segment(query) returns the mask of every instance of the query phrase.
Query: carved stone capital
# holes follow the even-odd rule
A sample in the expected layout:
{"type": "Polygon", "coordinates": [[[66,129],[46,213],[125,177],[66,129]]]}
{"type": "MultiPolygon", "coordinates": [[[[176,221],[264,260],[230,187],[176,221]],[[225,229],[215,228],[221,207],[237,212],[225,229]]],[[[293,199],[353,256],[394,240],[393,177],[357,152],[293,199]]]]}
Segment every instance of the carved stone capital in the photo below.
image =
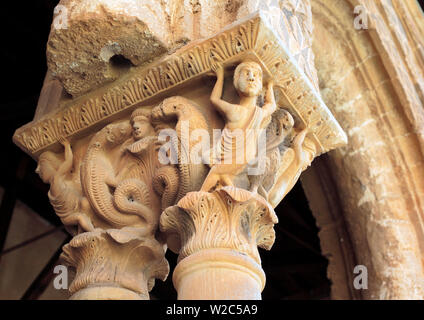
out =
{"type": "Polygon", "coordinates": [[[260,259],[257,247],[261,247],[268,250],[272,247],[275,239],[275,233],[273,227],[278,221],[274,211],[270,205],[261,197],[242,189],[231,187],[225,187],[212,193],[204,192],[193,192],[188,194],[175,205],[165,210],[161,216],[160,223],[160,230],[166,234],[168,238],[167,242],[170,249],[179,254],[179,261],[199,251],[207,249],[225,248],[240,252],[250,257],[260,264],[260,259]]]}
{"type": "Polygon", "coordinates": [[[50,184],[49,198],[53,207],[69,231],[75,236],[69,244],[64,247],[63,257],[66,263],[76,270],[76,277],[69,288],[73,299],[148,299],[155,278],[165,280],[170,269],[165,258],[165,247],[156,237],[161,209],[161,205],[167,207],[173,203],[178,189],[175,185],[179,178],[176,169],[171,166],[161,165],[158,161],[158,148],[156,132],[149,119],[150,111],[136,109],[130,118],[116,121],[95,132],[90,138],[71,145],[66,139],[60,140],[64,148],[64,154],[49,152],[41,154],[37,171],[45,182],[50,184]]]}
{"type": "Polygon", "coordinates": [[[83,233],[73,238],[70,243],[64,246],[61,258],[66,264],[75,269],[76,275],[70,287],[71,299],[85,300],[118,299],[140,299],[145,300],[149,299],[149,292],[153,287],[156,278],[165,281],[169,272],[169,265],[164,257],[165,247],[153,238],[141,235],[142,231],[135,228],[125,228],[120,230],[115,229],[103,230],[97,229],[92,232],[83,233]]]}
{"type": "Polygon", "coordinates": [[[132,68],[115,82],[74,99],[61,99],[58,110],[39,117],[31,123],[17,130],[14,136],[15,143],[40,162],[38,171],[45,182],[50,184],[49,198],[56,212],[75,237],[65,249],[64,257],[78,272],[71,289],[75,298],[147,298],[152,278],[164,278],[167,271],[163,248],[157,238],[159,228],[166,235],[168,247],[179,254],[179,263],[173,277],[180,298],[231,299],[259,299],[265,282],[257,246],[270,250],[275,238],[273,226],[278,220],[273,209],[291,189],[301,174],[316,156],[347,143],[345,134],[290,51],[270,26],[262,11],[240,20],[212,37],[185,46],[163,58],[132,68]],[[243,141],[241,149],[232,133],[242,131],[243,141]],[[234,162],[225,163],[227,151],[235,152],[228,158],[234,162]],[[259,151],[264,132],[266,133],[265,146],[259,151]],[[215,140],[216,130],[222,134],[215,140]],[[213,288],[210,295],[204,288],[213,288]],[[197,284],[203,288],[196,291],[197,284]]]}
{"type": "Polygon", "coordinates": [[[233,66],[247,59],[257,61],[261,66],[266,77],[273,80],[276,87],[276,103],[281,106],[285,105],[301,124],[309,128],[318,146],[318,154],[324,153],[347,143],[347,137],[323,101],[320,95],[300,68],[285,45],[264,18],[263,13],[259,12],[249,16],[228,27],[216,35],[192,45],[185,46],[176,52],[154,63],[134,68],[124,77],[120,78],[111,85],[94,90],[89,94],[77,99],[63,100],[59,103],[60,112],[51,112],[49,116],[32,122],[18,129],[13,138],[15,143],[23,150],[35,158],[47,150],[58,149],[59,137],[72,137],[84,135],[93,130],[92,128],[107,124],[135,109],[140,105],[165,96],[169,96],[169,92],[181,92],[183,88],[189,86],[199,79],[209,74],[217,63],[227,66],[233,66]]]}

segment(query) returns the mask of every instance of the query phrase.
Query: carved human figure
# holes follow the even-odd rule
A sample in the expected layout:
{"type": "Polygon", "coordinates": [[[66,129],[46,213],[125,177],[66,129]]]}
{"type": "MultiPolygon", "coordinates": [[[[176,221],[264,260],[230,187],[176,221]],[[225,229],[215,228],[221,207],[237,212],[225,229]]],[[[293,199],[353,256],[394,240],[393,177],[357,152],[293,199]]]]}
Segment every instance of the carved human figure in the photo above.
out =
{"type": "Polygon", "coordinates": [[[57,214],[69,231],[73,234],[89,231],[93,231],[94,227],[87,213],[91,211],[89,203],[82,193],[81,187],[79,183],[75,182],[71,179],[71,175],[73,167],[73,153],[70,145],[68,141],[62,138],[60,141],[66,151],[64,152],[65,158],[63,162],[55,153],[48,151],[44,153],[40,156],[36,171],[40,176],[44,183],[50,183],[50,189],[48,195],[51,203],[57,214]],[[74,226],[78,229],[72,228],[74,226]]]}
{"type": "Polygon", "coordinates": [[[233,186],[233,182],[236,176],[242,172],[247,167],[248,163],[256,157],[257,153],[259,136],[262,130],[267,127],[271,119],[271,115],[277,108],[275,101],[272,81],[268,82],[265,98],[265,102],[262,108],[258,107],[257,103],[263,87],[262,70],[258,63],[251,61],[247,61],[238,65],[234,73],[234,86],[239,94],[240,100],[239,104],[233,104],[226,101],[222,100],[223,87],[224,83],[224,69],[222,65],[218,65],[216,69],[217,81],[211,95],[211,101],[218,111],[224,117],[225,125],[221,138],[220,144],[214,152],[211,169],[200,190],[208,192],[219,185],[224,186],[233,186]],[[240,134],[240,129],[243,134],[243,144],[238,143],[233,138],[240,134]]]}
{"type": "Polygon", "coordinates": [[[250,186],[250,191],[259,194],[276,206],[292,188],[297,181],[300,175],[310,164],[314,158],[317,152],[315,144],[311,138],[307,136],[309,132],[308,128],[303,129],[295,128],[295,122],[293,116],[285,109],[279,108],[273,115],[273,119],[267,130],[266,161],[265,172],[261,175],[255,175],[249,176],[250,186]]]}
{"type": "Polygon", "coordinates": [[[133,130],[133,137],[135,142],[131,144],[128,148],[129,151],[134,154],[140,153],[142,150],[146,150],[152,143],[157,141],[157,136],[154,128],[151,123],[150,118],[150,111],[143,108],[139,108],[134,111],[131,116],[130,120],[133,130]]]}
{"type": "Polygon", "coordinates": [[[305,128],[296,135],[291,145],[291,147],[286,150],[282,156],[282,164],[276,181],[269,193],[268,200],[272,206],[277,206],[278,204],[293,187],[299,178],[301,174],[311,163],[316,155],[317,151],[316,145],[311,138],[307,136],[309,132],[308,128],[305,128]]]}
{"type": "Polygon", "coordinates": [[[126,149],[141,161],[137,164],[147,170],[143,170],[143,172],[153,172],[153,177],[145,177],[145,179],[151,179],[154,191],[161,197],[161,209],[163,210],[174,203],[179,187],[179,174],[177,168],[173,165],[168,165],[162,166],[159,162],[159,156],[157,151],[162,143],[158,139],[155,127],[152,122],[152,112],[143,108],[139,108],[134,111],[131,116],[130,121],[133,128],[133,137],[135,141],[126,149]]]}

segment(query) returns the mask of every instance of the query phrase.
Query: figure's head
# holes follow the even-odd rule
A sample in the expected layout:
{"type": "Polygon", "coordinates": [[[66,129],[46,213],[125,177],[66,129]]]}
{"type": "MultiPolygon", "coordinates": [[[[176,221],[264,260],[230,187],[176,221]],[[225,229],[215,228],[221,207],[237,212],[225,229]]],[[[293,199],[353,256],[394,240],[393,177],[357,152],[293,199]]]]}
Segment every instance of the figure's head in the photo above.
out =
{"type": "Polygon", "coordinates": [[[258,63],[252,61],[248,61],[242,63],[238,65],[234,73],[234,86],[240,95],[251,97],[254,96],[259,96],[262,91],[262,82],[263,74],[262,69],[258,63]]]}
{"type": "Polygon", "coordinates": [[[41,154],[38,160],[38,165],[35,171],[40,177],[44,183],[50,183],[51,180],[57,171],[61,162],[63,162],[59,158],[59,156],[52,152],[48,151],[41,154]]]}
{"type": "Polygon", "coordinates": [[[132,113],[131,118],[131,123],[133,130],[133,135],[136,140],[142,139],[142,138],[154,135],[155,131],[150,121],[150,111],[145,109],[137,109],[132,113]]]}

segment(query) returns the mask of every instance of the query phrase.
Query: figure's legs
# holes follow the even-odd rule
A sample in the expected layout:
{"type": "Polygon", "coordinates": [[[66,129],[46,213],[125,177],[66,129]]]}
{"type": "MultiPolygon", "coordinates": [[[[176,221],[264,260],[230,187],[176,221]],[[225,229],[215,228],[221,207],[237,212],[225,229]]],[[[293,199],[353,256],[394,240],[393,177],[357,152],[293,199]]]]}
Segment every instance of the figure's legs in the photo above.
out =
{"type": "Polygon", "coordinates": [[[248,176],[250,184],[250,186],[249,191],[253,193],[257,193],[258,189],[259,186],[261,182],[258,176],[248,176]]]}
{"type": "Polygon", "coordinates": [[[255,194],[258,193],[258,189],[259,185],[255,184],[256,185],[252,185],[250,189],[250,193],[251,192],[255,194]]]}
{"type": "Polygon", "coordinates": [[[202,186],[201,191],[210,192],[210,190],[220,184],[223,186],[234,186],[233,182],[235,178],[235,175],[231,174],[218,173],[221,172],[225,172],[219,167],[212,167],[202,186]]]}

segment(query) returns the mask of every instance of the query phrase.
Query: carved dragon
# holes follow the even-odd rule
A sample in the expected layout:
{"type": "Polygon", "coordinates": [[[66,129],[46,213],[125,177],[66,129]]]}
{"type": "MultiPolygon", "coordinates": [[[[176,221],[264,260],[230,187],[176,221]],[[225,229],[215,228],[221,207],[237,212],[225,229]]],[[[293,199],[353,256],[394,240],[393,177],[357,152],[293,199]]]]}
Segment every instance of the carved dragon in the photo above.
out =
{"type": "Polygon", "coordinates": [[[146,232],[151,232],[156,229],[157,219],[149,207],[150,203],[150,197],[148,188],[141,180],[135,179],[127,179],[123,181],[116,174],[112,162],[108,157],[116,147],[120,146],[131,137],[132,129],[128,121],[124,121],[107,125],[91,139],[82,165],[81,176],[81,180],[84,192],[93,208],[97,214],[114,227],[121,228],[127,226],[146,228],[146,232]]]}
{"type": "Polygon", "coordinates": [[[173,166],[164,166],[157,169],[155,175],[152,180],[154,189],[161,197],[161,206],[162,210],[163,210],[176,203],[176,197],[178,192],[179,180],[179,174],[177,169],[173,166]]]}
{"type": "MultiPolygon", "coordinates": [[[[131,121],[135,142],[130,145],[127,149],[130,154],[134,156],[137,162],[134,170],[130,170],[130,176],[132,171],[134,176],[138,176],[145,181],[152,180],[152,186],[154,191],[160,196],[161,202],[161,209],[163,210],[174,204],[177,194],[179,186],[179,173],[176,167],[172,164],[163,166],[159,165],[159,158],[158,151],[163,143],[158,141],[157,130],[153,125],[151,119],[151,110],[142,107],[134,111],[131,116],[131,121]],[[141,178],[139,174],[140,170],[145,174],[141,178]]],[[[129,159],[125,161],[127,168],[129,159]]],[[[159,217],[160,211],[157,212],[159,217]]]]}
{"type": "Polygon", "coordinates": [[[176,201],[180,200],[186,194],[191,191],[198,191],[207,174],[208,168],[203,164],[193,164],[189,157],[189,141],[185,141],[182,137],[182,125],[184,122],[189,124],[190,132],[199,129],[208,130],[209,128],[205,117],[199,109],[188,99],[178,96],[166,99],[152,110],[152,118],[154,122],[161,122],[168,123],[176,120],[177,122],[175,129],[178,135],[171,137],[171,142],[173,146],[174,150],[178,150],[179,187],[176,201]]]}

